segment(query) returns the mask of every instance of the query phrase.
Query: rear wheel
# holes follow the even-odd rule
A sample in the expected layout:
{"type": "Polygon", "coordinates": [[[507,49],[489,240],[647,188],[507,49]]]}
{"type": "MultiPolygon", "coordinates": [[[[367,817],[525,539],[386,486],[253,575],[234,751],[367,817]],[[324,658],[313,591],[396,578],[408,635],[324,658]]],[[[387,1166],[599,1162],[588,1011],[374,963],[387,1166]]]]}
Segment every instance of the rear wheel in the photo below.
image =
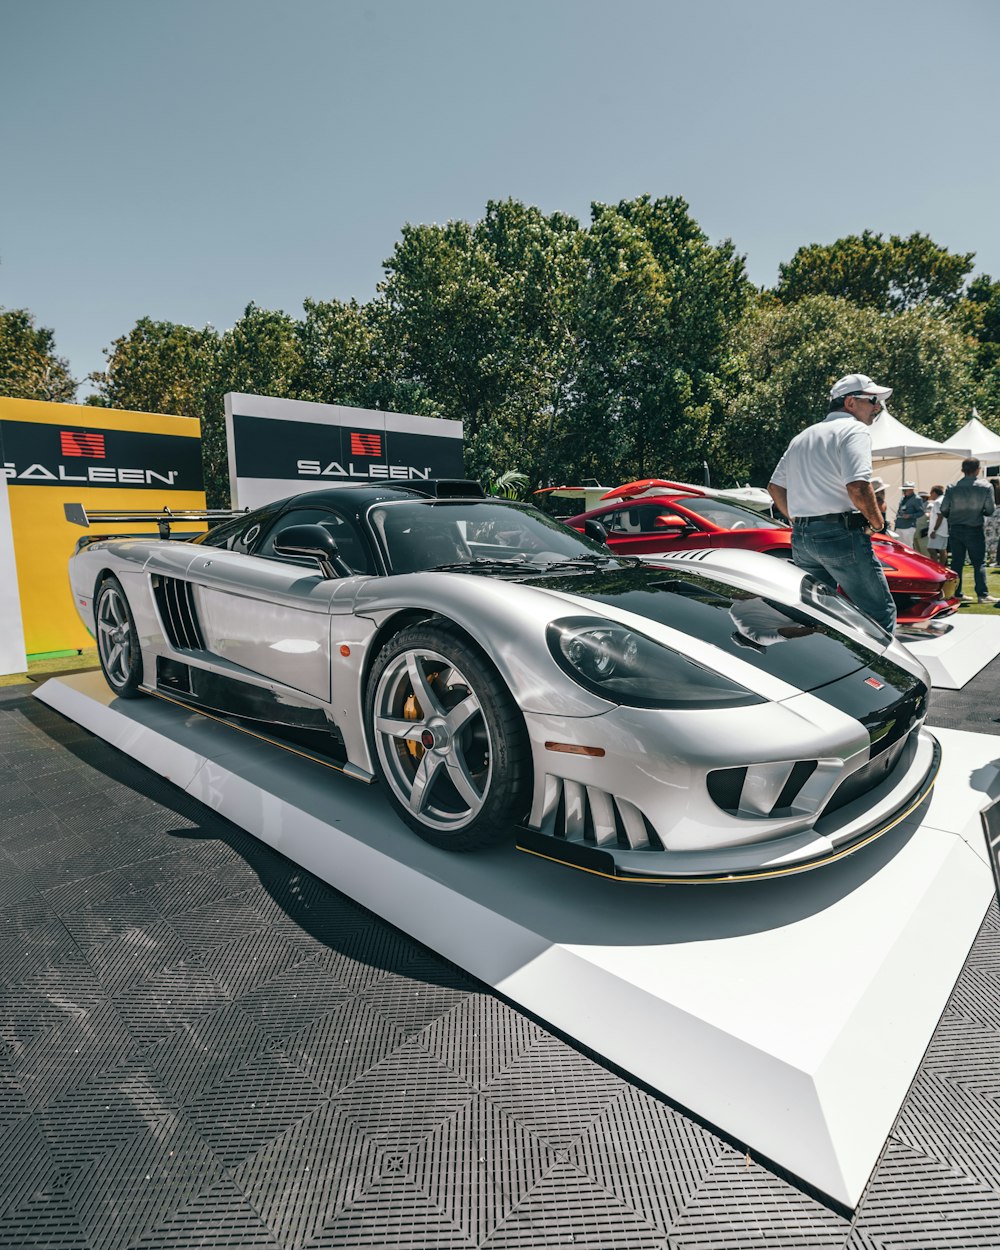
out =
{"type": "Polygon", "coordinates": [[[470,850],[510,840],[514,824],[526,813],[530,792],[530,748],[524,721],[510,693],[492,665],[477,650],[447,626],[419,625],[404,629],[386,645],[375,660],[366,692],[366,723],[373,756],[392,803],[404,821],[425,840],[444,849],[470,850]]]}
{"type": "Polygon", "coordinates": [[[98,591],[95,607],[95,619],[99,659],[106,681],[114,693],[121,698],[139,697],[143,673],[142,660],[138,637],[133,618],[123,588],[116,578],[108,576],[102,582],[98,591]]]}

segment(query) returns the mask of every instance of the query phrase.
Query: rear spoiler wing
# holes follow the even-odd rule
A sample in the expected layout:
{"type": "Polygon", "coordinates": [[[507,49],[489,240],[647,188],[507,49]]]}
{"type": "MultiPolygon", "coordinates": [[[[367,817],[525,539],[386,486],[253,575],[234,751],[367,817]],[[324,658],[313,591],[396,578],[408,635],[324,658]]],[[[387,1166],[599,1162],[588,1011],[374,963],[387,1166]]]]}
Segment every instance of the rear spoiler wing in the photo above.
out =
{"type": "Polygon", "coordinates": [[[139,523],[157,524],[160,539],[170,538],[171,526],[181,522],[206,521],[216,524],[245,515],[250,509],[234,510],[230,509],[172,510],[167,506],[160,510],[136,510],[130,511],[108,510],[88,510],[80,503],[64,503],[64,518],[72,524],[89,529],[93,521],[102,524],[139,523]]]}

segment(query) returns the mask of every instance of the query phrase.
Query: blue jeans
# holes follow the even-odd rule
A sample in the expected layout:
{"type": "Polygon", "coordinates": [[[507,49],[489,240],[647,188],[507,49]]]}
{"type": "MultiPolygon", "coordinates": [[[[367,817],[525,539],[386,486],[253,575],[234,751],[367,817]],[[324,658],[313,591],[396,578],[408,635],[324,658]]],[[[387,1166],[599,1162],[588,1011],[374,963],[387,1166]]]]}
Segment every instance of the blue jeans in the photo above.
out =
{"type": "Polygon", "coordinates": [[[963,568],[967,556],[973,568],[975,591],[978,598],[988,595],[985,567],[986,552],[985,547],[985,535],[983,527],[960,524],[951,524],[949,531],[949,542],[952,555],[951,563],[958,577],[957,593],[962,594],[963,568]]]}
{"type": "Polygon", "coordinates": [[[796,565],[830,587],[838,587],[858,608],[891,633],[895,625],[896,611],[883,570],[875,556],[869,536],[862,530],[848,530],[839,520],[796,520],[793,525],[792,558],[796,565]]]}

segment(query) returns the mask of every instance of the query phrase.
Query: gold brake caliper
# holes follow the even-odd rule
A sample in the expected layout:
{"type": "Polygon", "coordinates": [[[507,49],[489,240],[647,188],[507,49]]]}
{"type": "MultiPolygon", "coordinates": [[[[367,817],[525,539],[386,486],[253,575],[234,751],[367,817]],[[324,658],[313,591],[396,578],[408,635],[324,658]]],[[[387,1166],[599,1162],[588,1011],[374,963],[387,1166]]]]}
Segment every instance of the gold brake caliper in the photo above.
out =
{"type": "MultiPolygon", "coordinates": [[[[403,706],[403,719],[408,720],[418,720],[423,719],[423,714],[415,694],[411,692],[407,697],[403,706]]],[[[419,742],[408,740],[404,743],[407,750],[416,761],[423,757],[425,748],[419,742]]],[[[435,672],[427,676],[428,684],[432,686],[440,674],[435,672]]]]}

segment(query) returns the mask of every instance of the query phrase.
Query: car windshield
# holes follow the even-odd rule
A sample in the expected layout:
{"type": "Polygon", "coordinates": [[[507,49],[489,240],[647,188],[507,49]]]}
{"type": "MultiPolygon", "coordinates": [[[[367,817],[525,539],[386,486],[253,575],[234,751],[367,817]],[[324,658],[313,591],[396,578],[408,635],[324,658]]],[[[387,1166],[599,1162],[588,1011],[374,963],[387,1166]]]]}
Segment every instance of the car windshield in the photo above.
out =
{"type": "Polygon", "coordinates": [[[768,529],[775,528],[786,528],[783,522],[776,521],[766,515],[715,499],[707,498],[687,498],[678,501],[687,510],[697,514],[713,525],[723,529],[746,528],[768,529]]]}
{"type": "Polygon", "coordinates": [[[475,569],[489,565],[517,569],[545,568],[555,564],[578,561],[584,569],[606,561],[610,565],[633,563],[627,558],[615,557],[606,548],[529,506],[505,500],[484,499],[459,501],[402,501],[376,505],[369,513],[371,523],[381,542],[391,573],[404,573],[451,567],[475,569]]]}

